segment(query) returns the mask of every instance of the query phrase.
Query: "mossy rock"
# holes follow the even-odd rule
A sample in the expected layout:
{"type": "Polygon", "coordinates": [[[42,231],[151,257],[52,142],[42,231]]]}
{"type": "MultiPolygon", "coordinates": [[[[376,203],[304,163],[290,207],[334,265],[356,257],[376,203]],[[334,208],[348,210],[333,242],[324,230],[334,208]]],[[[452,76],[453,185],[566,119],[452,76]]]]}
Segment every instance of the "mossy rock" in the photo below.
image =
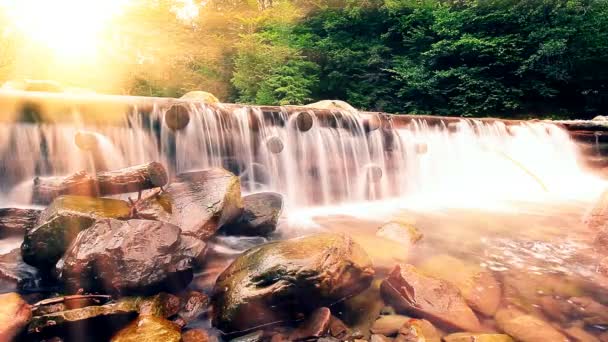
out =
{"type": "Polygon", "coordinates": [[[42,224],[54,216],[64,214],[73,214],[87,216],[93,218],[102,218],[125,219],[129,218],[131,210],[129,204],[125,201],[114,199],[89,197],[85,196],[79,196],[66,195],[58,197],[43,211],[38,220],[38,224],[42,224]]]}
{"type": "Polygon", "coordinates": [[[371,283],[374,273],[370,259],[359,245],[347,236],[334,234],[320,234],[305,237],[270,243],[252,248],[242,254],[218,277],[214,289],[213,303],[214,307],[214,321],[217,327],[227,332],[247,330],[270,323],[289,319],[300,313],[309,312],[318,307],[333,303],[354,295],[366,289],[371,283]]]}

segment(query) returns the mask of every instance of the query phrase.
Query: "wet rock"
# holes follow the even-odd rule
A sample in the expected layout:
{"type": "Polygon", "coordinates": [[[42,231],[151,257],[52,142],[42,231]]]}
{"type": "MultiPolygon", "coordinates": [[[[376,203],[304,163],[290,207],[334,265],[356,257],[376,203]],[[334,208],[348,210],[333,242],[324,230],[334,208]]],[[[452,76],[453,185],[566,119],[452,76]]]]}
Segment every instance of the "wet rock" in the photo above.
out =
{"type": "Polygon", "coordinates": [[[346,326],[344,322],[338,318],[334,316],[331,316],[329,324],[329,335],[332,337],[337,338],[341,340],[347,340],[348,338],[351,334],[351,332],[348,326],[346,326]]]}
{"type": "Polygon", "coordinates": [[[361,292],[369,286],[372,280],[374,273],[370,260],[363,250],[347,236],[332,234],[320,234],[311,236],[275,242],[251,248],[240,256],[220,275],[215,284],[213,300],[215,325],[226,332],[245,330],[262,325],[287,319],[292,315],[311,310],[322,305],[332,303],[361,292]]]}
{"type": "Polygon", "coordinates": [[[356,336],[369,339],[371,326],[374,324],[380,314],[381,309],[385,306],[380,294],[380,280],[374,280],[369,288],[357,295],[344,301],[341,305],[340,311],[342,319],[348,327],[352,329],[350,334],[353,338],[356,336]]]}
{"type": "Polygon", "coordinates": [[[510,308],[505,308],[496,312],[495,317],[496,322],[499,328],[507,334],[519,341],[524,342],[553,341],[557,342],[562,341],[568,341],[568,339],[561,333],[554,328],[548,323],[534,316],[526,314],[516,309],[510,308]]]}
{"type": "Polygon", "coordinates": [[[39,281],[39,277],[37,269],[25,263],[22,259],[21,250],[17,248],[6,254],[0,256],[0,278],[15,284],[18,289],[29,289],[36,288],[39,281]]]}
{"type": "Polygon", "coordinates": [[[98,219],[107,218],[127,218],[130,214],[129,206],[126,202],[118,200],[80,196],[60,196],[55,199],[49,207],[42,212],[38,220],[38,225],[26,233],[21,248],[23,260],[27,263],[38,268],[44,272],[50,271],[65,252],[79,232],[88,228],[98,219]]]}
{"type": "Polygon", "coordinates": [[[282,195],[272,192],[262,192],[243,197],[244,210],[242,215],[235,222],[225,226],[223,229],[229,235],[261,236],[267,236],[276,230],[277,223],[282,211],[283,205],[283,200],[282,195]]]}
{"type": "Polygon", "coordinates": [[[180,311],[179,310],[178,316],[187,324],[194,321],[206,311],[207,311],[209,304],[209,300],[208,296],[200,292],[196,291],[189,291],[184,299],[184,304],[180,311]]]}
{"type": "Polygon", "coordinates": [[[74,295],[70,296],[65,296],[48,298],[35,303],[32,307],[32,312],[33,316],[39,316],[51,314],[59,312],[91,306],[102,305],[107,303],[111,300],[111,296],[105,295],[74,295]]]}
{"type": "Polygon", "coordinates": [[[166,111],[164,116],[166,125],[173,131],[178,131],[183,129],[187,127],[190,121],[189,107],[187,104],[177,103],[174,104],[166,111]]]}
{"type": "Polygon", "coordinates": [[[148,298],[143,298],[140,302],[138,311],[140,315],[151,315],[165,318],[176,315],[180,310],[181,303],[180,298],[174,295],[167,293],[160,293],[156,295],[148,298]]]}
{"type": "Polygon", "coordinates": [[[446,255],[438,255],[430,258],[420,265],[419,269],[428,275],[450,282],[459,289],[466,302],[474,310],[487,316],[493,316],[497,309],[500,303],[502,294],[501,286],[491,273],[476,264],[468,263],[453,257],[446,255]]]}
{"type": "Polygon", "coordinates": [[[399,315],[385,315],[379,317],[374,323],[369,330],[374,334],[379,334],[387,336],[392,336],[396,335],[399,330],[410,318],[410,317],[399,315]]]}
{"type": "Polygon", "coordinates": [[[587,325],[608,325],[608,307],[596,301],[589,297],[572,297],[566,302],[572,306],[568,311],[568,313],[571,318],[582,319],[587,325]]]}
{"type": "Polygon", "coordinates": [[[421,341],[426,342],[441,342],[441,335],[433,325],[429,322],[425,320],[421,319],[410,319],[404,323],[404,325],[400,328],[397,337],[393,340],[396,342],[417,342],[421,341]]]}
{"type": "Polygon", "coordinates": [[[27,325],[30,320],[32,315],[30,306],[16,293],[0,294],[0,341],[10,341],[18,335],[27,325]]]}
{"type": "Polygon", "coordinates": [[[274,154],[278,154],[282,152],[284,148],[284,145],[281,139],[277,136],[272,136],[267,139],[265,143],[267,148],[270,152],[274,154]]]}
{"type": "Polygon", "coordinates": [[[56,198],[41,214],[37,224],[41,224],[49,220],[53,217],[59,215],[69,215],[69,214],[86,216],[97,219],[102,218],[125,219],[129,218],[131,212],[129,204],[125,201],[114,199],[80,196],[64,195],[56,198]]]}
{"type": "Polygon", "coordinates": [[[181,342],[204,342],[217,341],[217,339],[213,338],[210,337],[204,330],[198,329],[192,329],[182,333],[182,338],[181,342]]]}
{"type": "Polygon", "coordinates": [[[118,332],[111,340],[113,342],[145,342],[150,341],[177,342],[181,342],[181,333],[180,328],[168,320],[154,316],[139,316],[136,320],[118,332]]]}
{"type": "Polygon", "coordinates": [[[469,333],[463,332],[461,333],[456,333],[448,335],[443,338],[444,342],[469,342],[473,341],[478,342],[515,342],[509,335],[501,334],[497,334],[469,333]]]}
{"type": "Polygon", "coordinates": [[[103,291],[108,293],[137,294],[154,293],[163,290],[180,290],[192,281],[194,261],[204,253],[205,246],[203,242],[189,237],[181,236],[179,227],[161,221],[135,220],[124,221],[112,220],[102,220],[80,234],[58,265],[59,276],[68,289],[75,291],[81,288],[90,291],[103,291]]]}
{"type": "Polygon", "coordinates": [[[32,209],[4,208],[0,208],[0,238],[11,236],[23,236],[25,232],[34,227],[42,210],[32,209]]]}
{"type": "Polygon", "coordinates": [[[224,225],[233,222],[242,215],[243,207],[239,178],[227,170],[219,168],[215,168],[206,170],[184,173],[177,176],[176,181],[170,184],[163,193],[141,201],[136,206],[139,217],[154,220],[160,220],[174,224],[182,229],[183,234],[205,240],[214,235],[216,231],[224,225]]]}
{"type": "Polygon", "coordinates": [[[302,341],[319,338],[325,335],[328,331],[331,318],[331,313],[329,309],[324,307],[317,309],[296,329],[289,335],[289,341],[302,341]]]}
{"type": "Polygon", "coordinates": [[[372,342],[390,342],[394,340],[386,336],[378,334],[372,334],[369,341],[372,342]]]}
{"type": "Polygon", "coordinates": [[[425,318],[439,325],[454,329],[476,332],[481,330],[480,322],[471,309],[467,304],[457,288],[445,281],[424,275],[412,265],[405,264],[397,266],[382,283],[381,290],[386,302],[392,305],[397,311],[411,314],[418,317],[425,318]]]}
{"type": "Polygon", "coordinates": [[[55,265],[64,254],[68,247],[80,232],[90,227],[96,221],[92,217],[77,214],[63,214],[54,216],[44,223],[35,227],[26,233],[21,248],[22,257],[25,262],[39,269],[45,273],[50,272],[55,265]]]}
{"type": "Polygon", "coordinates": [[[412,245],[419,241],[424,236],[413,226],[405,223],[397,222],[389,222],[378,229],[376,235],[381,237],[401,243],[407,246],[412,245]]]}

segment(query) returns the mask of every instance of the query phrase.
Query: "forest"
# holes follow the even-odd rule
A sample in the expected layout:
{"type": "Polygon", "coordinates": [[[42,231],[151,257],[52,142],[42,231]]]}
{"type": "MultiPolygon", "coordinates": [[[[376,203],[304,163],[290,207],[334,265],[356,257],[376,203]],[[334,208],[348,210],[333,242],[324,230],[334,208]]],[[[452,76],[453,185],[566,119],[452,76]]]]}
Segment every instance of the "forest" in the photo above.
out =
{"type": "MultiPolygon", "coordinates": [[[[325,99],[343,100],[358,108],[371,111],[459,116],[498,116],[510,118],[548,117],[555,118],[589,118],[608,113],[608,0],[233,0],[209,0],[204,2],[157,0],[141,6],[132,6],[122,18],[119,33],[122,50],[105,59],[122,67],[118,85],[109,91],[123,94],[153,96],[179,96],[191,90],[202,90],[214,93],[221,101],[267,105],[298,105],[325,99]]],[[[97,90],[95,86],[82,80],[79,85],[97,90]]]]}

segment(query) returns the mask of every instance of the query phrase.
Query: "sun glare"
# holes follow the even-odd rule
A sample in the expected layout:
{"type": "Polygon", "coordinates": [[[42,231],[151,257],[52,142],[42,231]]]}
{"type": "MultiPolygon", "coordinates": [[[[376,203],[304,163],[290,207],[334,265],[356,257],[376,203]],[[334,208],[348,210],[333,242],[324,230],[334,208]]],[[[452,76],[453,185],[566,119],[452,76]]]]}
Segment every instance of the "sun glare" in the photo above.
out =
{"type": "Polygon", "coordinates": [[[52,54],[58,57],[67,59],[93,57],[100,47],[105,29],[113,17],[121,13],[129,0],[55,0],[51,1],[29,0],[0,0],[0,7],[8,17],[15,31],[34,44],[48,48],[52,54]]]}

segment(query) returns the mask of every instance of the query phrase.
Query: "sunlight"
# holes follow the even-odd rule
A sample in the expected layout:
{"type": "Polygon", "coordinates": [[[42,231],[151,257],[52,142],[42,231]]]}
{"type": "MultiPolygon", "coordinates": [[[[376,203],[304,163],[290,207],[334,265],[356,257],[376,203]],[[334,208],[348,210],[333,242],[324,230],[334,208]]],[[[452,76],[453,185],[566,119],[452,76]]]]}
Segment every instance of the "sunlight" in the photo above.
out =
{"type": "Polygon", "coordinates": [[[32,43],[48,48],[53,55],[60,58],[73,60],[78,59],[95,57],[100,47],[105,29],[113,17],[121,13],[130,0],[58,0],[48,1],[26,0],[0,0],[0,7],[4,10],[16,31],[32,43]]]}

